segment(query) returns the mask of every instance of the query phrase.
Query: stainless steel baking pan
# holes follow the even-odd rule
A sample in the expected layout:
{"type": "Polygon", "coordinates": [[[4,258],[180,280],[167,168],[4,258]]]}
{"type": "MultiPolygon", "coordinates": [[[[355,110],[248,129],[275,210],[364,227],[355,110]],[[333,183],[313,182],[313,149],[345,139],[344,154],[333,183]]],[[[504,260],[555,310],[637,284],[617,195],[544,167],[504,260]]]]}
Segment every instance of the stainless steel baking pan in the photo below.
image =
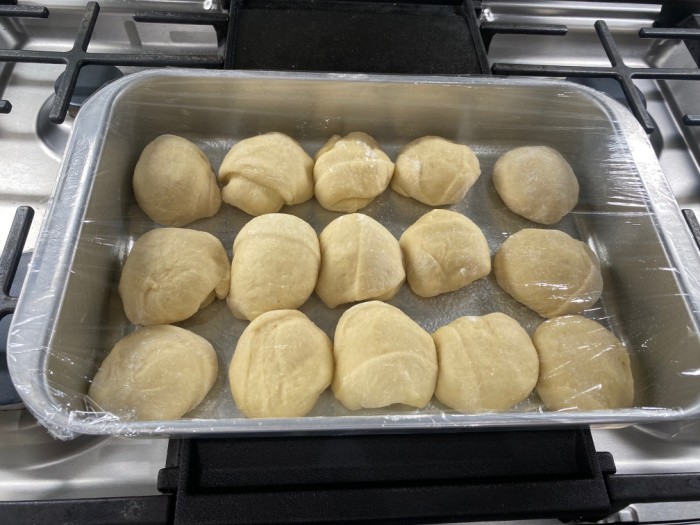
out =
{"type": "MultiPolygon", "coordinates": [[[[285,432],[411,431],[455,427],[507,427],[658,422],[690,418],[700,413],[700,344],[698,333],[700,257],[645,134],[627,110],[598,92],[565,82],[521,79],[416,77],[164,70],[131,75],[103,89],[81,110],[68,146],[61,173],[12,324],[7,354],[14,384],[31,412],[59,438],[80,434],[174,435],[285,432]],[[462,203],[452,207],[473,219],[484,230],[493,254],[506,236],[532,224],[506,210],[491,184],[491,167],[500,154],[517,145],[544,144],[560,150],[571,163],[581,183],[581,198],[576,210],[556,226],[588,243],[598,253],[603,265],[605,289],[601,302],[585,314],[606,324],[623,340],[632,355],[637,409],[593,412],[546,412],[535,395],[508,413],[462,415],[433,402],[423,410],[398,409],[351,412],[343,409],[328,391],[308,418],[253,420],[243,418],[232,401],[225,376],[237,339],[246,324],[233,318],[223,301],[218,301],[181,325],[210,339],[220,356],[220,376],[208,398],[184,420],[128,422],[92,410],[84,394],[102,359],[118,339],[133,329],[126,319],[116,290],[121,266],[135,238],[155,226],[136,206],[131,187],[131,173],[142,148],[160,133],[176,133],[195,141],[206,151],[216,169],[230,146],[237,140],[267,131],[285,131],[312,153],[331,135],[360,129],[373,135],[392,157],[408,141],[430,133],[471,145],[480,159],[483,174],[462,203]]],[[[430,299],[417,298],[406,285],[392,301],[429,331],[458,317],[502,311],[518,319],[531,333],[542,319],[504,294],[490,276],[460,291],[430,299]]],[[[397,235],[430,208],[388,190],[365,210],[397,235]]],[[[250,217],[226,205],[214,218],[199,221],[190,226],[216,234],[230,251],[235,234],[250,217]]],[[[331,335],[343,308],[327,310],[314,295],[301,309],[331,335]]],[[[308,220],[318,231],[339,214],[323,210],[314,200],[283,210],[308,220]]]]}

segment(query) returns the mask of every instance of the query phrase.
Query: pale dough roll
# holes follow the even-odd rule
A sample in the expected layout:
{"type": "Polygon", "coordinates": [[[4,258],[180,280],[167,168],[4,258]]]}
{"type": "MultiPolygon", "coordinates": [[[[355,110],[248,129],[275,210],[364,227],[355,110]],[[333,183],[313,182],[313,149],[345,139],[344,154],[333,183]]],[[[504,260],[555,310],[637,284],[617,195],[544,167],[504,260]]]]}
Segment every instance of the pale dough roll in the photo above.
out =
{"type": "Polygon", "coordinates": [[[585,244],[558,230],[524,229],[510,236],[503,244],[496,254],[494,260],[494,271],[499,285],[514,298],[544,317],[553,317],[569,313],[579,313],[593,305],[601,296],[603,286],[599,260],[593,251],[585,244]]]}
{"type": "Polygon", "coordinates": [[[133,324],[150,325],[170,324],[187,319],[209,304],[216,298],[222,299],[226,297],[229,288],[230,268],[227,254],[221,242],[210,233],[178,228],[159,228],[146,233],[134,244],[124,264],[118,288],[128,318],[133,324]]]}
{"type": "Polygon", "coordinates": [[[363,214],[351,214],[342,216],[332,221],[322,232],[319,237],[321,252],[321,267],[315,292],[327,306],[331,307],[350,302],[372,299],[386,300],[394,296],[399,290],[405,279],[405,275],[401,250],[398,242],[388,230],[375,220],[363,214]]]}
{"type": "Polygon", "coordinates": [[[435,394],[440,401],[449,407],[467,413],[507,410],[528,397],[537,383],[539,367],[537,352],[527,332],[513,319],[501,313],[494,313],[479,317],[462,317],[438,329],[433,335],[437,350],[439,372],[435,394]]]}
{"type": "Polygon", "coordinates": [[[452,204],[461,201],[480,175],[480,166],[477,157],[469,147],[435,136],[427,136],[415,140],[403,147],[397,159],[394,177],[391,184],[393,190],[404,196],[413,198],[430,206],[438,206],[452,204]]]}
{"type": "Polygon", "coordinates": [[[333,363],[332,344],[327,335],[298,310],[278,310],[263,314],[250,323],[239,339],[229,369],[229,380],[232,393],[236,404],[247,417],[258,418],[285,417],[303,417],[311,411],[320,395],[330,385],[333,375],[333,363]]]}
{"type": "Polygon", "coordinates": [[[336,370],[332,386],[336,398],[348,409],[377,408],[399,403],[419,408],[426,407],[434,392],[438,369],[435,346],[431,336],[399,309],[378,301],[371,301],[354,306],[345,312],[340,319],[335,331],[334,352],[336,370]]]}
{"type": "Polygon", "coordinates": [[[507,206],[511,211],[535,222],[543,224],[554,224],[571,211],[578,203],[579,189],[578,181],[571,167],[560,153],[553,149],[545,146],[532,146],[513,149],[501,156],[496,163],[493,170],[493,180],[497,191],[507,206]]]}
{"type": "Polygon", "coordinates": [[[147,145],[143,151],[136,165],[133,176],[133,187],[136,199],[142,210],[154,221],[165,226],[183,226],[198,219],[213,216],[218,210],[221,204],[221,195],[214,173],[206,156],[196,145],[185,139],[174,135],[161,135],[147,145]]]}
{"type": "Polygon", "coordinates": [[[120,340],[102,363],[89,388],[88,395],[97,408],[117,415],[126,419],[145,420],[161,420],[178,419],[199,405],[214,384],[218,371],[217,357],[212,345],[202,337],[178,327],[166,325],[143,327],[120,340]]]}
{"type": "Polygon", "coordinates": [[[424,297],[431,297],[461,288],[489,274],[491,270],[491,261],[489,248],[486,239],[480,229],[473,222],[463,215],[452,211],[438,209],[424,215],[404,232],[399,241],[403,253],[408,283],[415,294],[424,297]]]}
{"type": "Polygon", "coordinates": [[[628,408],[632,406],[634,395],[634,385],[629,356],[621,342],[608,330],[598,323],[581,316],[572,315],[551,319],[541,324],[532,336],[540,358],[540,370],[537,392],[547,407],[553,410],[594,410],[628,408]]]}
{"type": "Polygon", "coordinates": [[[308,200],[313,196],[313,179],[312,175],[313,161],[297,142],[282,133],[268,133],[239,141],[233,146],[224,159],[219,170],[219,179],[223,186],[222,191],[223,200],[251,215],[255,216],[279,211],[283,205],[299,204],[308,200]]]}
{"type": "Polygon", "coordinates": [[[316,162],[314,166],[315,195],[321,206],[329,210],[350,213],[366,206],[387,188],[395,166],[371,136],[360,132],[353,132],[344,137],[334,136],[316,153],[316,162]]]}
{"type": "Polygon", "coordinates": [[[302,305],[313,292],[318,276],[321,257],[318,238],[312,227],[300,218],[291,215],[274,213],[254,218],[241,229],[234,241],[230,291],[227,301],[236,318],[252,320],[266,311],[285,309],[294,309],[302,305]]]}

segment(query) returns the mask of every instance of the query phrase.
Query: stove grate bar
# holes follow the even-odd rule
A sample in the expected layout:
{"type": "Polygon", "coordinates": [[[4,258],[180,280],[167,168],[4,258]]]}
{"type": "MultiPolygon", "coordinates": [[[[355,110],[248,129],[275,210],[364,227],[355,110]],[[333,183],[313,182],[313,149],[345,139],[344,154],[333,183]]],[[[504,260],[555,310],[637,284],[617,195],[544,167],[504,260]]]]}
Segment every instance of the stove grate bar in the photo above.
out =
{"type": "Polygon", "coordinates": [[[568,34],[568,26],[559,24],[526,24],[512,23],[490,22],[482,22],[480,26],[480,30],[486,51],[488,51],[493,37],[497,34],[512,34],[535,35],[545,35],[562,36],[568,34]]]}
{"type": "Polygon", "coordinates": [[[210,25],[228,23],[228,14],[215,12],[191,12],[169,11],[139,11],[133,17],[135,22],[186,24],[191,25],[210,25]]]}
{"type": "Polygon", "coordinates": [[[28,206],[22,206],[17,209],[8,236],[7,240],[0,259],[0,319],[8,315],[13,313],[17,302],[17,298],[10,295],[10,291],[19,263],[22,252],[32,221],[34,214],[34,210],[28,206]]]}
{"type": "Polygon", "coordinates": [[[700,115],[692,115],[688,114],[683,116],[683,123],[688,126],[700,126],[700,115]]]}
{"type": "Polygon", "coordinates": [[[693,210],[689,209],[681,209],[682,213],[686,221],[697,246],[700,248],[700,224],[693,210]]]}
{"type": "Polygon", "coordinates": [[[639,32],[639,37],[642,38],[669,39],[681,39],[685,40],[692,39],[700,39],[700,29],[688,28],[642,28],[639,32]]]}
{"type": "Polygon", "coordinates": [[[0,5],[0,17],[10,17],[33,18],[48,18],[49,14],[49,10],[45,7],[41,6],[34,6],[0,5]]]}
{"type": "Polygon", "coordinates": [[[236,38],[238,34],[238,30],[242,5],[242,0],[233,0],[229,8],[229,19],[226,28],[226,35],[219,35],[220,48],[223,48],[224,60],[223,68],[227,70],[234,69],[235,56],[236,52],[236,38]]]}
{"type": "MultiPolygon", "coordinates": [[[[45,7],[39,6],[0,5],[0,17],[31,18],[48,18],[49,14],[49,10],[45,7]]],[[[6,100],[0,100],[0,114],[7,114],[11,112],[12,106],[10,102],[6,100]]]]}

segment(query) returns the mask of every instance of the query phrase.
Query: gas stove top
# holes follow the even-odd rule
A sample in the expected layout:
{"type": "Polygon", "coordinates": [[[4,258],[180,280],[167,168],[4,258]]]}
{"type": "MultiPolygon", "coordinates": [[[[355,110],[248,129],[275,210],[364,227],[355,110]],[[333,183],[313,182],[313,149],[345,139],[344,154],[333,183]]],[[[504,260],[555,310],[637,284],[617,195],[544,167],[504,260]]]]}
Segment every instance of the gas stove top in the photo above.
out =
{"type": "MultiPolygon", "coordinates": [[[[72,48],[82,22],[82,35],[92,31],[87,53],[103,53],[107,62],[125,75],[155,65],[197,66],[214,67],[438,74],[511,73],[577,78],[610,70],[610,56],[636,71],[617,68],[627,92],[614,85],[610,94],[624,100],[629,95],[631,109],[650,132],[663,169],[681,207],[700,214],[700,127],[693,126],[700,111],[700,84],[697,66],[698,48],[676,39],[638,37],[641,28],[650,28],[661,16],[670,20],[678,13],[649,3],[631,4],[592,2],[472,2],[378,3],[368,12],[357,12],[357,2],[338,2],[335,10],[328,8],[298,9],[304,2],[261,1],[233,2],[230,18],[217,2],[101,2],[99,16],[79,2],[20,2],[31,11],[32,18],[0,17],[0,49],[31,50],[37,60],[72,48]],[[664,79],[637,78],[632,82],[638,91],[631,92],[630,74],[650,67],[692,73],[664,79]],[[480,29],[486,44],[466,45],[480,29]],[[389,33],[374,41],[378,25],[386,23],[389,33]],[[336,24],[334,35],[324,37],[323,24],[336,24]],[[607,53],[600,40],[617,46],[607,53]],[[321,41],[330,37],[335,53],[321,41]],[[422,8],[422,18],[410,13],[422,8]],[[557,66],[543,71],[541,65],[557,66]]],[[[35,500],[159,494],[155,482],[166,461],[167,440],[84,437],[68,442],[55,441],[24,409],[0,410],[0,500],[35,500]]],[[[0,116],[0,244],[5,245],[18,206],[30,206],[37,212],[24,247],[23,265],[28,261],[55,182],[73,119],[66,97],[71,71],[55,86],[66,65],[23,62],[0,65],[0,116]]],[[[700,423],[689,422],[675,427],[653,428],[593,429],[596,450],[612,452],[619,473],[700,472],[700,423]]],[[[623,521],[700,518],[700,502],[664,504],[637,504],[617,516],[623,521]]],[[[7,317],[0,324],[0,336],[9,325],[7,317]]],[[[655,36],[678,36],[667,30],[655,36]]],[[[18,292],[19,277],[11,293],[18,292]]]]}

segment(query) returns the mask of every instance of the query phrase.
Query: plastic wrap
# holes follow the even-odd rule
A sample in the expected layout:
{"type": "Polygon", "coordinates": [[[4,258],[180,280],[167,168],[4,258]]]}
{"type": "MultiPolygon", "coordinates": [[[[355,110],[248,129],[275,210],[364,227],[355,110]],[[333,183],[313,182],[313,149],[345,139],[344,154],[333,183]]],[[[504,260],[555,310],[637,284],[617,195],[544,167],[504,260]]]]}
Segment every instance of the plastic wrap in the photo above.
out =
{"type": "MultiPolygon", "coordinates": [[[[609,425],[683,420],[700,414],[700,341],[698,334],[700,257],[645,134],[627,110],[602,94],[567,82],[519,79],[417,77],[170,71],[138,73],[111,84],[90,100],[79,114],[11,328],[7,354],[13,381],[29,410],[57,437],[70,438],[78,434],[191,435],[278,432],[415,431],[448,427],[532,427],[591,424],[609,425]],[[496,192],[490,177],[495,160],[505,151],[521,145],[548,145],[563,153],[580,181],[579,204],[554,227],[588,243],[601,260],[604,288],[601,300],[584,314],[611,329],[630,352],[635,383],[635,408],[586,412],[545,410],[536,394],[505,413],[460,414],[433,400],[425,409],[391,408],[346,411],[327,390],[307,418],[248,420],[235,408],[226,374],[237,339],[248,323],[234,318],[224,301],[216,301],[180,325],[210,340],[219,355],[219,378],[203,403],[180,421],[127,421],[92,409],[85,392],[104,357],[119,339],[134,329],[125,317],[117,289],[121,267],[135,239],[155,226],[136,205],[131,186],[133,168],[145,144],[162,133],[174,133],[192,140],[206,152],[216,170],[233,142],[262,132],[279,131],[294,137],[312,155],[329,136],[359,130],[370,133],[393,160],[401,146],[422,135],[439,135],[470,146],[479,158],[482,174],[463,200],[447,208],[466,214],[484,231],[492,256],[507,237],[523,228],[545,228],[509,212],[496,192]]],[[[531,334],[543,319],[504,293],[492,274],[463,289],[428,299],[417,297],[406,284],[391,301],[429,332],[459,317],[500,311],[515,318],[531,334]]],[[[377,220],[398,237],[431,207],[388,190],[361,211],[377,220]]],[[[250,217],[225,203],[215,216],[187,226],[215,234],[230,253],[234,237],[250,217]]],[[[332,337],[337,320],[350,305],[329,309],[313,294],[300,309],[332,337]]],[[[305,219],[318,232],[340,214],[322,209],[314,199],[282,210],[305,219]]]]}

